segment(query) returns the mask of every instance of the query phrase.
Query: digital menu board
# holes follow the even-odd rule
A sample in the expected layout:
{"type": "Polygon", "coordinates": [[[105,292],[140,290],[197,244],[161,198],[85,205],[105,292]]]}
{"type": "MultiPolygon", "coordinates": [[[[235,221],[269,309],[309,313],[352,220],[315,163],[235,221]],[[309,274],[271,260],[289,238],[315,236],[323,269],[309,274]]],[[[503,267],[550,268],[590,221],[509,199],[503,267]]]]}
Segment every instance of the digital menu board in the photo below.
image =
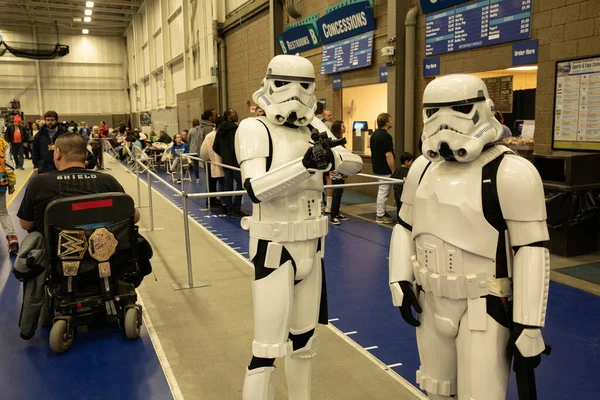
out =
{"type": "Polygon", "coordinates": [[[589,58],[558,62],[556,73],[553,140],[553,149],[600,150],[600,56],[589,58]]]}
{"type": "Polygon", "coordinates": [[[372,65],[373,39],[373,31],[360,35],[328,45],[323,46],[321,69],[321,75],[329,74],[366,67],[372,65]]]}
{"type": "Polygon", "coordinates": [[[531,32],[532,0],[475,0],[468,3],[438,12],[426,15],[426,45],[425,52],[427,56],[486,46],[530,38],[531,32]]]}

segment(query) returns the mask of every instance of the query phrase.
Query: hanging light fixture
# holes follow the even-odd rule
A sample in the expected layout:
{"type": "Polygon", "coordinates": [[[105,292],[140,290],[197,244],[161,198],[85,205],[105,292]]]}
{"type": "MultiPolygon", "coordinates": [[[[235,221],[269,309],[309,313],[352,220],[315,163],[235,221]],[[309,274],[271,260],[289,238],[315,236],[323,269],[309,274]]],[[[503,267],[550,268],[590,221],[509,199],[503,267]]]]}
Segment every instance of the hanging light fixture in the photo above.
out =
{"type": "Polygon", "coordinates": [[[86,9],[84,12],[85,15],[87,16],[91,16],[92,14],[92,10],[90,9],[86,9]]]}
{"type": "Polygon", "coordinates": [[[89,8],[93,8],[94,6],[94,2],[90,1],[87,1],[86,3],[86,7],[89,8]]]}
{"type": "Polygon", "coordinates": [[[82,32],[83,34],[87,35],[89,32],[89,30],[87,29],[83,29],[82,32]]]}
{"type": "Polygon", "coordinates": [[[84,18],[84,22],[91,22],[91,17],[87,16],[85,17],[84,18]]]}

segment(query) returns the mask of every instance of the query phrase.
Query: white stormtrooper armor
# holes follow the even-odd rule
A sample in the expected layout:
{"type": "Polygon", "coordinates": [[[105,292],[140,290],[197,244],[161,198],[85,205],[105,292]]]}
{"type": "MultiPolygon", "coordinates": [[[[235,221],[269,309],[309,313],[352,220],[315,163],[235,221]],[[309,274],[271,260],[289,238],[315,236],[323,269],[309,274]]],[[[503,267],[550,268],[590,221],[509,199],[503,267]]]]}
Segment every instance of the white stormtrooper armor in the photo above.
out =
{"type": "Polygon", "coordinates": [[[549,253],[540,243],[548,239],[543,187],[538,172],[528,161],[514,154],[506,147],[492,144],[501,137],[502,127],[494,117],[493,106],[484,83],[476,76],[459,74],[441,77],[431,82],[424,92],[424,110],[423,155],[417,159],[410,170],[404,186],[398,224],[394,229],[391,241],[389,279],[393,302],[407,322],[417,327],[417,341],[421,364],[416,377],[418,383],[431,399],[498,400],[505,398],[510,362],[507,353],[532,361],[546,348],[539,329],[544,326],[549,282],[549,253]],[[411,307],[418,313],[418,320],[413,317],[411,307]]]}
{"type": "Polygon", "coordinates": [[[243,392],[243,400],[265,400],[274,398],[272,377],[274,372],[274,359],[286,357],[286,375],[290,399],[306,400],[311,398],[311,360],[317,352],[318,338],[314,332],[319,322],[327,323],[326,308],[322,307],[324,237],[328,228],[328,219],[322,215],[323,172],[333,168],[348,175],[354,175],[362,169],[362,159],[340,147],[331,148],[330,164],[325,171],[305,166],[312,146],[309,125],[331,135],[320,121],[313,120],[316,101],[314,94],[314,67],[308,60],[299,56],[281,55],[272,59],[261,88],[253,96],[254,101],[265,111],[266,116],[246,119],[241,122],[236,134],[235,147],[245,187],[254,203],[252,216],[242,219],[242,227],[250,232],[250,259],[254,262],[256,279],[253,283],[254,311],[254,339],[252,347],[253,357],[246,374],[243,392]]]}

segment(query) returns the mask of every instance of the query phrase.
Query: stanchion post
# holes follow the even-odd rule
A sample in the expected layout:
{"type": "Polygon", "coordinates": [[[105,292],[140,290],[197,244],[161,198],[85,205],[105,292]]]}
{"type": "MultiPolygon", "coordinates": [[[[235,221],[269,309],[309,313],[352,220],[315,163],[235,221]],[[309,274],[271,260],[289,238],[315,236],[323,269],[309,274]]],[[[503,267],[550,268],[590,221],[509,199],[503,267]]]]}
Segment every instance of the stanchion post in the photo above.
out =
{"type": "MultiPolygon", "coordinates": [[[[210,168],[208,161],[205,161],[205,178],[206,192],[209,193],[210,193],[210,189],[209,174],[208,168],[210,168]]],[[[207,209],[210,210],[211,208],[211,197],[207,197],[207,209]]]]}
{"type": "Polygon", "coordinates": [[[151,231],[154,231],[154,224],[153,211],[152,190],[152,179],[149,168],[147,171],[147,177],[148,185],[147,183],[148,189],[148,201],[149,207],[150,221],[151,231]]]}
{"type": "Polygon", "coordinates": [[[134,163],[135,163],[135,169],[137,181],[137,187],[138,203],[138,207],[142,206],[141,205],[141,196],[140,181],[139,170],[139,166],[137,158],[134,153],[129,153],[132,155],[134,163]]]}
{"type": "Polygon", "coordinates": [[[184,231],[185,239],[186,256],[187,260],[188,274],[188,283],[176,283],[172,284],[172,288],[177,291],[177,290],[190,289],[200,287],[210,286],[210,283],[207,281],[201,281],[194,285],[193,278],[192,263],[191,252],[190,235],[189,228],[187,194],[183,191],[181,193],[182,198],[184,231]]]}

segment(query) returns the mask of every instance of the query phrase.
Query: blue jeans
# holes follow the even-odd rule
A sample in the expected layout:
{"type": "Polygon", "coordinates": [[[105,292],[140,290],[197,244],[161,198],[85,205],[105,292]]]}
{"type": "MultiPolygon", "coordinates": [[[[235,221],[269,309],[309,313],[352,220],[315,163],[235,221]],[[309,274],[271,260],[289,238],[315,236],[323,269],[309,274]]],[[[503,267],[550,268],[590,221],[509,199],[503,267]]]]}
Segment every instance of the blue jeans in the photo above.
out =
{"type": "MultiPolygon", "coordinates": [[[[233,185],[234,179],[236,182],[236,190],[243,190],[241,179],[241,172],[232,170],[224,167],[224,191],[233,191],[233,185]]],[[[234,196],[232,201],[232,196],[222,197],[222,202],[226,207],[228,213],[239,211],[241,210],[242,195],[234,196]]]]}
{"type": "Polygon", "coordinates": [[[18,168],[23,168],[24,160],[24,147],[22,143],[12,143],[11,148],[11,153],[15,161],[15,167],[18,168]]]}

